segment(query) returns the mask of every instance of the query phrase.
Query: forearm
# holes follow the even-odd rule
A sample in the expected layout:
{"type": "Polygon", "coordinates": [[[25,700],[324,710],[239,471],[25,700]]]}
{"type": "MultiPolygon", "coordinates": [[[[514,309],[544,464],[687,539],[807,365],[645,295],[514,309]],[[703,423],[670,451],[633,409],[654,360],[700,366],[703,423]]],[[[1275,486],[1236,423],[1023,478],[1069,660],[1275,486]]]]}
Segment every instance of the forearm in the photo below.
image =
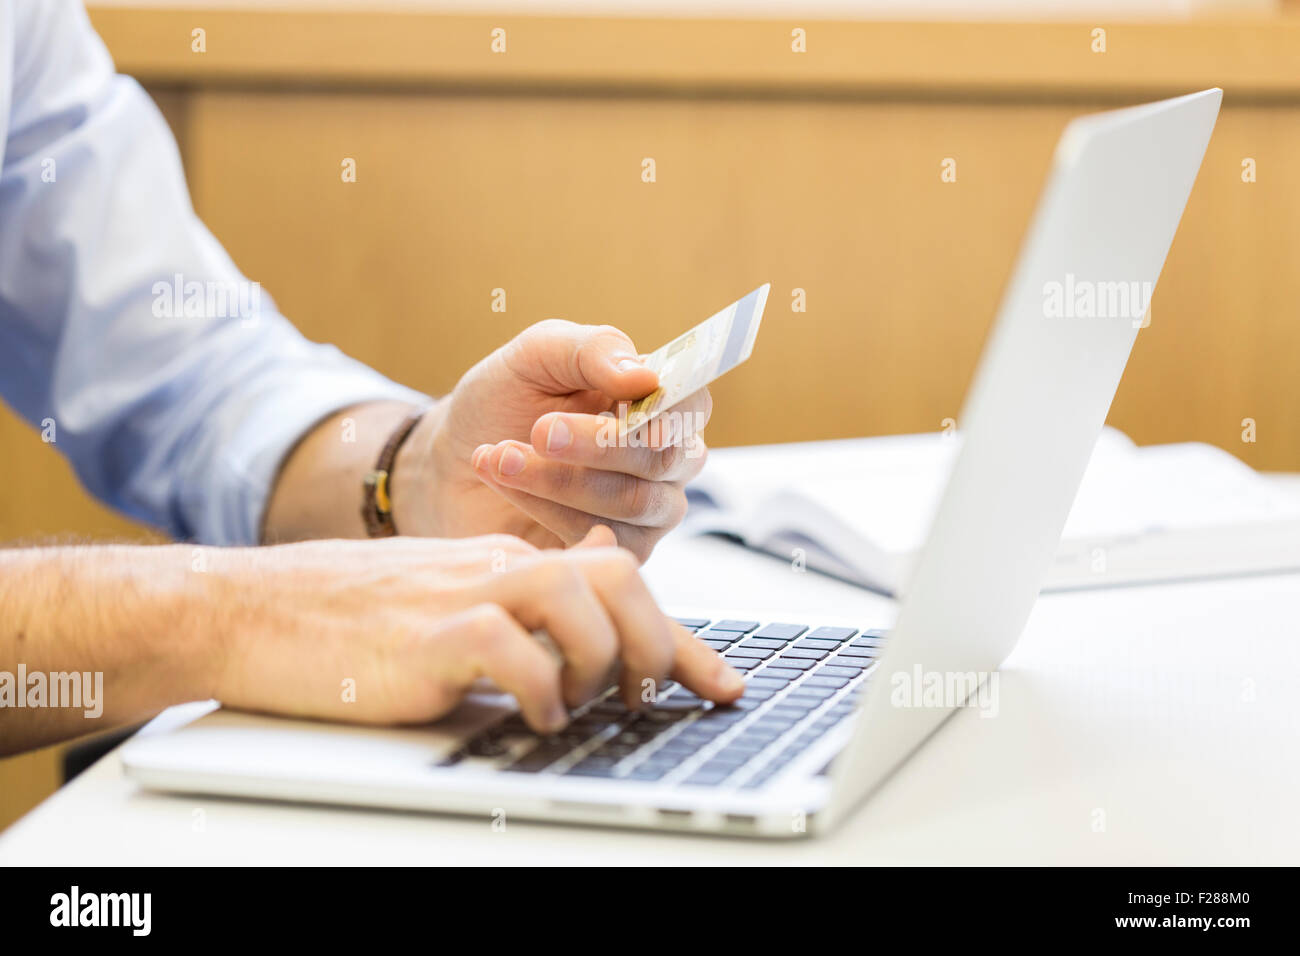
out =
{"type": "MultiPolygon", "coordinates": [[[[367,536],[361,516],[363,478],[375,464],[386,441],[415,406],[403,402],[389,401],[364,404],[343,410],[322,421],[301,440],[284,462],[268,503],[262,529],[264,544],[320,538],[361,538],[367,536]]],[[[403,477],[394,471],[393,494],[403,477]]]]}
{"type": "Polygon", "coordinates": [[[0,550],[0,753],[11,753],[145,718],[172,704],[211,697],[224,658],[216,609],[223,605],[220,579],[208,572],[214,550],[176,545],[71,547],[0,550]]]}

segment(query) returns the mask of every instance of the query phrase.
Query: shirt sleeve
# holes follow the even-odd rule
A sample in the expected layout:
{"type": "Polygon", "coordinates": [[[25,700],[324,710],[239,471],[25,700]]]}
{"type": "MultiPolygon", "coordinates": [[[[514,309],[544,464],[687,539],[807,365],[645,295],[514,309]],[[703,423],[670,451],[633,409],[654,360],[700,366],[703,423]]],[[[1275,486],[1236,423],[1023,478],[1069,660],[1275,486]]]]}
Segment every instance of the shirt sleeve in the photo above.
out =
{"type": "Polygon", "coordinates": [[[339,409],[370,400],[428,401],[326,345],[308,342],[283,318],[260,286],[245,279],[192,210],[175,141],[152,101],[133,80],[116,74],[108,53],[75,0],[21,0],[11,6],[10,56],[9,115],[0,170],[0,392],[21,416],[47,429],[90,493],[131,516],[164,528],[174,537],[218,544],[256,544],[270,491],[285,455],[311,427],[339,409]]]}

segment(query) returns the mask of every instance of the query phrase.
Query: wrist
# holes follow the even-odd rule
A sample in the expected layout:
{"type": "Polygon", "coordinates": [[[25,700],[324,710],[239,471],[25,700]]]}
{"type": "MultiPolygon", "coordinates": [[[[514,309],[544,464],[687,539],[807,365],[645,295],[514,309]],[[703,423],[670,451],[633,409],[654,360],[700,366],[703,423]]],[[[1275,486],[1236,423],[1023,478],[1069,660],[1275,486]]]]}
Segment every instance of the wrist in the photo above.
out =
{"type": "Polygon", "coordinates": [[[154,598],[161,611],[153,616],[162,626],[154,630],[162,632],[158,658],[173,661],[172,686],[176,688],[180,699],[186,701],[216,698],[232,657],[231,646],[239,629],[231,610],[244,606],[253,590],[243,579],[250,549],[177,544],[156,550],[164,553],[158,569],[160,578],[174,582],[167,593],[154,598]],[[188,641],[190,646],[177,647],[178,638],[188,641]]]}
{"type": "Polygon", "coordinates": [[[290,544],[244,548],[210,547],[193,549],[195,565],[203,568],[190,592],[187,609],[197,641],[196,668],[187,679],[203,693],[198,699],[216,699],[224,703],[244,701],[252,687],[260,683],[258,671],[279,655],[283,640],[301,626],[302,595],[314,587],[309,576],[304,576],[300,557],[305,544],[290,544]]]}
{"type": "Polygon", "coordinates": [[[433,499],[447,484],[446,464],[449,460],[443,426],[446,418],[446,399],[440,399],[430,406],[413,431],[397,450],[390,475],[388,491],[391,502],[393,524],[400,535],[441,538],[439,517],[442,511],[433,499]]]}

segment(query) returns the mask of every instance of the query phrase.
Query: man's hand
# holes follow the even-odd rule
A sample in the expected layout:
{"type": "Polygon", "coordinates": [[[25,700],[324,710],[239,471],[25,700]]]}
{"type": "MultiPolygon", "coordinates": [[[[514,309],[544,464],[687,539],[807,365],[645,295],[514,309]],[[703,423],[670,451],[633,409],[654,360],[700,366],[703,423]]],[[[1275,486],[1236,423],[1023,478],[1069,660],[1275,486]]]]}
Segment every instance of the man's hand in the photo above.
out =
{"type": "Polygon", "coordinates": [[[399,452],[393,483],[394,520],[401,533],[433,537],[458,537],[492,532],[512,534],[542,548],[575,544],[597,525],[611,526],[619,543],[643,561],[663,535],[682,520],[687,505],[682,487],[702,469],[707,449],[698,433],[708,421],[712,402],[706,389],[687,398],[672,410],[673,429],[649,429],[649,442],[618,441],[614,422],[599,413],[616,413],[620,403],[641,398],[658,386],[655,373],[643,365],[631,340],[617,329],[550,320],[533,326],[473,367],[421,423],[399,452]]]}
{"type": "Polygon", "coordinates": [[[567,722],[569,711],[616,682],[628,707],[639,708],[668,676],[706,698],[726,703],[742,695],[744,680],[713,651],[658,610],[629,552],[615,547],[610,529],[598,527],[576,548],[543,551],[508,535],[461,539],[326,540],[258,548],[196,548],[189,545],[0,550],[0,672],[24,662],[29,672],[72,671],[103,674],[100,709],[90,720],[81,707],[15,708],[0,724],[0,755],[146,717],[172,704],[215,697],[233,708],[375,724],[430,722],[450,711],[481,677],[516,696],[527,723],[540,732],[552,732],[567,722]],[[537,629],[549,634],[549,647],[531,635],[537,629]],[[355,688],[355,700],[342,694],[346,680],[355,688]]]}
{"type": "Polygon", "coordinates": [[[229,572],[233,581],[243,577],[241,619],[227,628],[223,667],[212,693],[226,705],[366,723],[423,723],[448,713],[479,678],[486,678],[515,696],[528,723],[539,732],[555,732],[567,722],[569,712],[617,681],[625,705],[637,710],[659,683],[671,677],[702,696],[725,703],[741,695],[744,681],[716,653],[660,612],[640,577],[634,556],[614,546],[610,530],[598,527],[578,548],[543,551],[507,535],[453,540],[402,538],[379,542],[322,541],[243,551],[229,572]],[[344,701],[339,686],[348,677],[356,682],[355,702],[344,701]],[[554,651],[531,636],[538,629],[547,631],[554,651]]]}

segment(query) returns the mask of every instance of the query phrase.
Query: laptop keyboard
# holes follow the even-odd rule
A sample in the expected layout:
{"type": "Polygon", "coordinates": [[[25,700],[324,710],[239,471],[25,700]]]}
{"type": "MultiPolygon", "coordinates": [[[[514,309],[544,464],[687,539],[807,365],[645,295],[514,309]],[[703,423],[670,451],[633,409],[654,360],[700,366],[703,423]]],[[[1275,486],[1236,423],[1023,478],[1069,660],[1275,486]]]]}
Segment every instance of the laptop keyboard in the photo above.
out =
{"type": "Polygon", "coordinates": [[[710,787],[761,788],[795,758],[853,714],[858,694],[883,650],[886,631],[727,619],[676,619],[744,674],[747,684],[745,695],[733,705],[720,706],[699,698],[674,681],[659,685],[655,703],[636,712],[626,709],[614,688],[579,710],[565,730],[547,737],[534,733],[517,713],[475,735],[437,765],[450,766],[469,760],[511,772],[616,779],[710,787]]]}

